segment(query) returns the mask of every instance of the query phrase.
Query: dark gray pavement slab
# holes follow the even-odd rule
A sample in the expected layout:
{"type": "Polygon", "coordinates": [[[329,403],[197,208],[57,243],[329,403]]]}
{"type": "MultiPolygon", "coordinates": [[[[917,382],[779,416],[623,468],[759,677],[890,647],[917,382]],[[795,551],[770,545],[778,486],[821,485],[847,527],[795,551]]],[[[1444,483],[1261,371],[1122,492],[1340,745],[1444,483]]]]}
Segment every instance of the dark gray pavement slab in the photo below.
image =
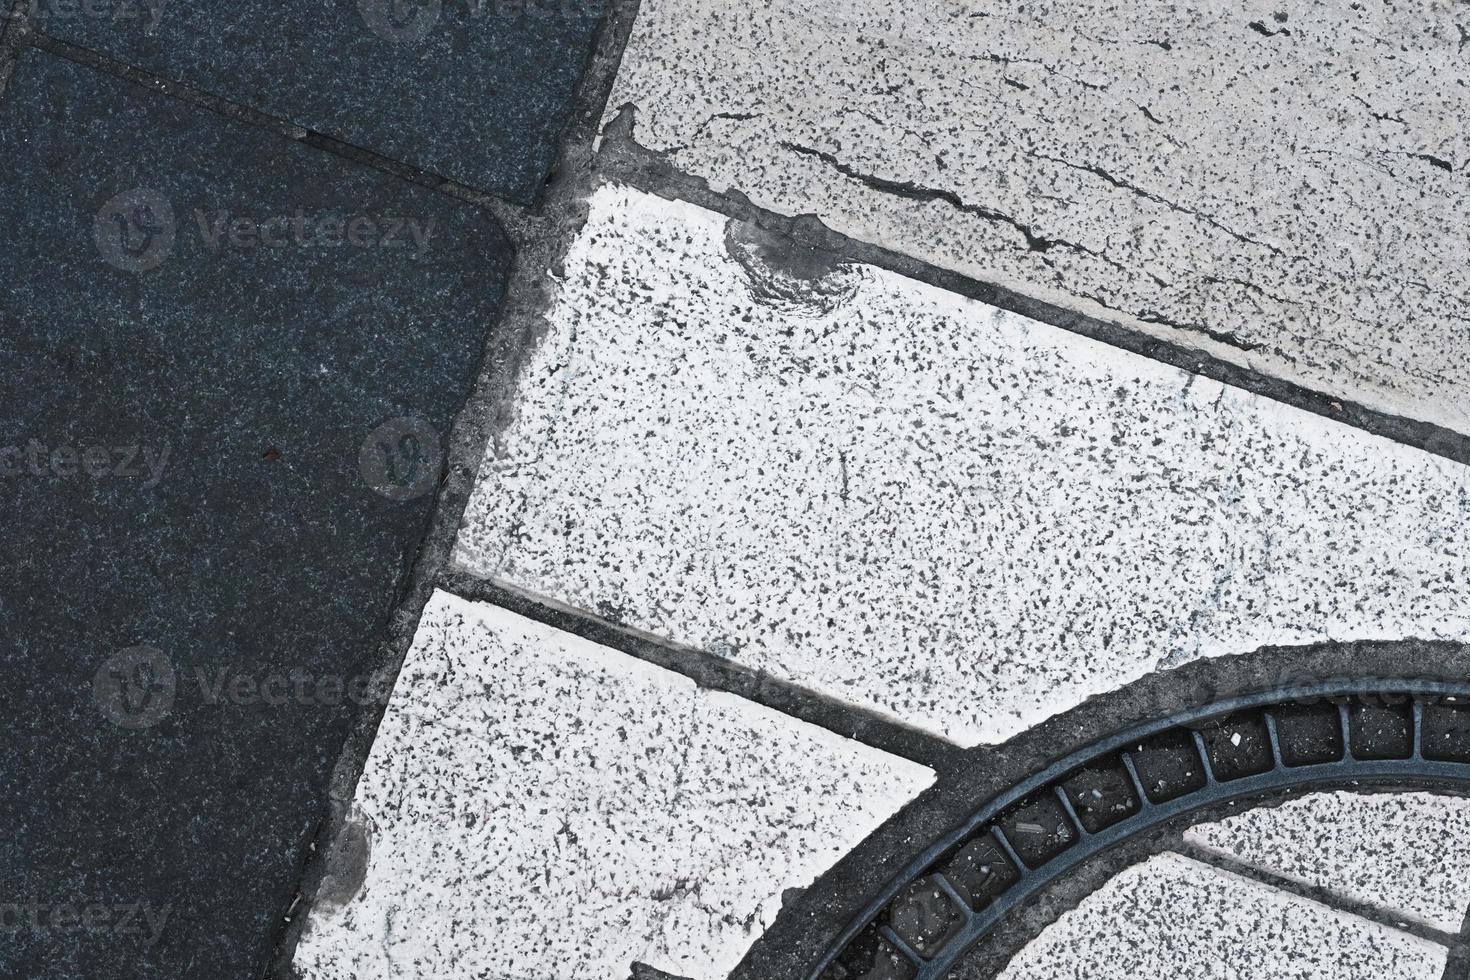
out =
{"type": "Polygon", "coordinates": [[[0,690],[0,977],[230,980],[260,975],[325,799],[325,787],[362,692],[353,688],[366,671],[427,525],[440,458],[435,441],[466,396],[502,291],[510,248],[486,213],[415,185],[34,50],[24,55],[0,107],[0,154],[6,177],[0,203],[0,401],[0,690]]]}
{"type": "Polygon", "coordinates": [[[531,202],[545,177],[604,10],[604,0],[337,0],[303,3],[253,0],[34,0],[34,23],[42,32],[363,148],[522,203],[531,202]]]}

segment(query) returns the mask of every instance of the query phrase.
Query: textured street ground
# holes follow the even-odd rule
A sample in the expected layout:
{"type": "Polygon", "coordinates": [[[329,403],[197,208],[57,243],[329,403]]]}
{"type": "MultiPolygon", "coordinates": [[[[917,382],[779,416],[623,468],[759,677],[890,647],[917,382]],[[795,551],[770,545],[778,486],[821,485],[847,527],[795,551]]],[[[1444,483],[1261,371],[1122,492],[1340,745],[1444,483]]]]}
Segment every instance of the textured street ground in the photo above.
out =
{"type": "Polygon", "coordinates": [[[64,4],[16,3],[0,50],[1,266],[0,466],[9,546],[0,577],[0,674],[15,703],[0,738],[0,974],[18,977],[321,980],[1037,980],[1470,978],[1470,421],[1464,125],[1470,13],[1452,6],[941,2],[724,0],[64,4]]]}
{"type": "MultiPolygon", "coordinates": [[[[0,109],[6,192],[0,196],[0,263],[3,267],[0,398],[7,557],[0,575],[0,676],[12,699],[0,744],[0,816],[6,829],[0,973],[10,978],[258,978],[267,967],[327,803],[327,784],[357,713],[379,702],[377,650],[428,528],[451,421],[468,396],[512,266],[512,242],[491,212],[370,166],[297,128],[313,126],[386,154],[425,144],[465,117],[452,101],[401,97],[385,81],[399,62],[434,64],[462,99],[495,106],[476,117],[483,141],[452,153],[478,185],[526,199],[542,184],[597,22],[561,20],[555,32],[504,17],[456,27],[508,56],[482,54],[474,71],[426,61],[344,3],[324,34],[321,14],[282,24],[276,4],[155,8],[159,25],[112,20],[146,5],[21,5],[28,20],[7,20],[11,72],[0,109]],[[372,133],[332,127],[329,115],[372,121],[372,133]],[[205,96],[235,99],[280,117],[275,123],[205,96]],[[330,61],[301,55],[302,44],[332,51],[330,61]],[[295,77],[299,103],[277,83],[295,77]]],[[[415,164],[443,162],[428,150],[415,164]]]]}

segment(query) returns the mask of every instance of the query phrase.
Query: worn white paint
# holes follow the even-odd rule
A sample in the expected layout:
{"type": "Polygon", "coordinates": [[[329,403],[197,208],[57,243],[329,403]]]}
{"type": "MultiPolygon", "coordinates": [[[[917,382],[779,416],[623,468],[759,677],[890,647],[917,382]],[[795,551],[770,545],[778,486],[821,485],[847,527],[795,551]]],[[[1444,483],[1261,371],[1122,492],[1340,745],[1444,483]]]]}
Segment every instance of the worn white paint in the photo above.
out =
{"type": "Polygon", "coordinates": [[[1192,843],[1243,862],[1454,934],[1459,932],[1470,906],[1470,800],[1423,793],[1372,795],[1322,793],[1289,802],[1277,808],[1256,808],[1221,822],[1194,826],[1184,836],[1192,843]]]}
{"type": "Polygon", "coordinates": [[[1201,4],[1165,4],[1144,0],[644,0],[609,108],[636,107],[636,139],[686,171],[784,214],[814,213],[849,235],[1212,352],[1220,357],[1386,410],[1470,431],[1470,243],[1470,138],[1462,121],[1470,114],[1470,14],[1463,5],[1231,0],[1201,4]]]}
{"type": "Polygon", "coordinates": [[[363,887],[344,908],[317,907],[294,962],[306,980],[624,980],[635,960],[692,980],[723,980],[779,910],[783,889],[805,886],[929,783],[931,772],[728,695],[700,691],[682,677],[511,614],[439,593],[430,602],[359,785],[354,806],[369,831],[371,854],[363,887]]]}
{"type": "Polygon", "coordinates": [[[1000,741],[1084,700],[1167,666],[1279,644],[1373,638],[1470,636],[1470,500],[1463,466],[877,269],[850,266],[807,285],[730,256],[723,217],[613,186],[595,194],[588,224],[569,255],[549,331],[520,378],[516,421],[491,446],[458,543],[457,561],[474,572],[709,651],[969,743],[1000,741]]]}
{"type": "Polygon", "coordinates": [[[1447,954],[1443,947],[1173,854],[1164,854],[1122,872],[1043,932],[1014,958],[999,980],[1137,980],[1151,977],[1172,980],[1255,980],[1259,978],[1290,978],[1294,980],[1365,980],[1377,978],[1439,980],[1447,954]]]}

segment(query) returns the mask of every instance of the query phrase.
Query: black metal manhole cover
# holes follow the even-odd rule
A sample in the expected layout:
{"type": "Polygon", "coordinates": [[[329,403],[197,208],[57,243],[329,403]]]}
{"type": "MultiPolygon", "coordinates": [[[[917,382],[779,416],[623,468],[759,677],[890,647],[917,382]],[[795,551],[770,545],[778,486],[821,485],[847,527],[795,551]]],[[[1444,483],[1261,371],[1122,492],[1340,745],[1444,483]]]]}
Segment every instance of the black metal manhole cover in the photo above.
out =
{"type": "Polygon", "coordinates": [[[963,963],[965,977],[993,976],[1009,958],[984,949],[1030,899],[1129,841],[1223,806],[1251,805],[1305,790],[1354,789],[1470,791],[1470,683],[1348,681],[1232,698],[1130,729],[1066,757],[993,799],[959,828],[938,840],[900,874],[842,931],[809,972],[810,980],[938,980],[963,963]]]}

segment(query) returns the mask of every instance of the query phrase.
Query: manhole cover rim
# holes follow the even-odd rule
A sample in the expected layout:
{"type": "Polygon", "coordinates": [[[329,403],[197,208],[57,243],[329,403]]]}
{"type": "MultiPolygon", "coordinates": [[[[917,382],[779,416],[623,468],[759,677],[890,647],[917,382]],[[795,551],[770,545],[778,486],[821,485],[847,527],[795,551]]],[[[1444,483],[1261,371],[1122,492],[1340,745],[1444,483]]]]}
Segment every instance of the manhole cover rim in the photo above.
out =
{"type": "MultiPolygon", "coordinates": [[[[1243,800],[1293,790],[1371,783],[1447,788],[1453,784],[1470,790],[1470,762],[1440,761],[1423,757],[1423,704],[1430,699],[1460,699],[1470,705],[1470,682],[1358,677],[1289,686],[1222,699],[1135,724],[1066,754],[1040,771],[999,792],[954,829],[942,835],[892,877],[829,944],[815,966],[804,972],[808,980],[821,980],[845,950],[868,929],[877,925],[881,936],[914,968],[917,980],[930,980],[950,969],[1018,907],[1049,884],[1104,853],[1164,823],[1233,799],[1243,800]],[[943,857],[983,831],[994,834],[996,821],[1006,812],[1052,787],[1059,799],[1066,797],[1060,786],[1066,778],[1093,763],[1116,755],[1126,759],[1128,747],[1175,730],[1188,730],[1205,770],[1206,786],[1165,802],[1152,802],[1140,791],[1140,811],[1101,831],[1080,834],[1081,843],[1034,867],[1023,862],[999,833],[1007,858],[1021,874],[1020,880],[983,908],[972,911],[938,871],[943,857]],[[1268,721],[1274,765],[1269,771],[1224,782],[1215,778],[1199,729],[1211,722],[1248,712],[1276,707],[1353,698],[1403,699],[1412,705],[1413,754],[1404,758],[1367,760],[1354,757],[1350,743],[1351,730],[1344,722],[1342,758],[1335,762],[1293,766],[1284,764],[1274,723],[1268,721]],[[964,919],[964,925],[927,959],[880,921],[901,891],[932,875],[964,919]]],[[[1074,829],[1083,830],[1076,814],[1066,809],[1074,829]]],[[[1141,790],[1143,785],[1133,771],[1133,786],[1141,790]]]]}

